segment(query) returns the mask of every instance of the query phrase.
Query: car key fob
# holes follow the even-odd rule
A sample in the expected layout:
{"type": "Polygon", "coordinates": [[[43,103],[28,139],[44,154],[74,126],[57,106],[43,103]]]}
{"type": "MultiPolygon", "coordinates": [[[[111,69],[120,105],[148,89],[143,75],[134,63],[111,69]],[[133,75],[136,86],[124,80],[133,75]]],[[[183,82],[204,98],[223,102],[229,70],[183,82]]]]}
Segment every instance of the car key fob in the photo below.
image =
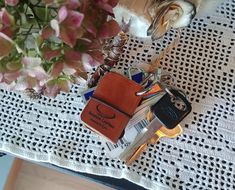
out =
{"type": "Polygon", "coordinates": [[[151,111],[153,114],[166,128],[171,129],[175,128],[191,111],[192,109],[190,102],[187,99],[180,91],[173,89],[169,91],[171,92],[170,93],[166,93],[156,104],[151,107],[151,111]]]}

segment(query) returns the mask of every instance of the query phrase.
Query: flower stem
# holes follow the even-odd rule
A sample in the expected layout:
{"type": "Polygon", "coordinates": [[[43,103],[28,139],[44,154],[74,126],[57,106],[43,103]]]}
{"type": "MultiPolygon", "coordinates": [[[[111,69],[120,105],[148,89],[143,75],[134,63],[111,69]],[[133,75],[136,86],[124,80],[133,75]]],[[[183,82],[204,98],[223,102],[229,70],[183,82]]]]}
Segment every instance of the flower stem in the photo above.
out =
{"type": "Polygon", "coordinates": [[[25,38],[22,40],[25,41],[26,40],[30,33],[33,27],[33,24],[32,24],[26,34],[25,38]]]}
{"type": "Polygon", "coordinates": [[[47,21],[48,17],[48,5],[46,5],[45,10],[45,21],[47,21]]]}

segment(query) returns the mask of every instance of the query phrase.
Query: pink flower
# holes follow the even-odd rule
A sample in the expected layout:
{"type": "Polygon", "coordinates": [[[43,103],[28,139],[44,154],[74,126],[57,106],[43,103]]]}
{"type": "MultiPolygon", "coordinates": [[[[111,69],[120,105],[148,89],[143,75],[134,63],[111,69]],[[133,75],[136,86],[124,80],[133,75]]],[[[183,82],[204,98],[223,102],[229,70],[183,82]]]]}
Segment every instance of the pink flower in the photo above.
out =
{"type": "Polygon", "coordinates": [[[0,63],[0,82],[7,83],[5,84],[10,84],[14,81],[20,76],[21,72],[21,68],[22,66],[19,60],[17,61],[13,61],[5,63],[4,62],[0,63]]]}
{"type": "Polygon", "coordinates": [[[82,60],[83,66],[86,72],[87,71],[91,71],[92,68],[100,64],[90,55],[86,53],[83,53],[82,56],[82,60]]]}
{"type": "Polygon", "coordinates": [[[85,71],[81,60],[82,58],[81,52],[80,54],[79,52],[72,50],[70,50],[65,52],[65,66],[63,72],[64,72],[71,75],[75,76],[77,74],[75,73],[83,72],[85,71]]]}
{"type": "Polygon", "coordinates": [[[48,78],[48,76],[44,69],[42,68],[41,64],[41,60],[40,58],[30,57],[25,57],[22,59],[23,69],[24,75],[27,75],[34,78],[38,79],[39,81],[44,80],[48,78]]]}
{"type": "Polygon", "coordinates": [[[43,56],[47,61],[51,61],[50,60],[57,57],[61,55],[61,50],[60,49],[56,50],[52,50],[49,48],[43,48],[42,50],[43,56]]]}
{"type": "Polygon", "coordinates": [[[52,35],[54,34],[55,35],[60,38],[63,42],[67,44],[68,46],[73,47],[75,46],[77,38],[79,34],[79,30],[82,22],[84,18],[84,14],[80,13],[81,12],[71,10],[64,6],[63,6],[59,9],[58,16],[58,20],[53,19],[50,23],[50,27],[47,27],[43,29],[42,34],[43,38],[46,39],[52,35]]]}
{"type": "Polygon", "coordinates": [[[20,75],[20,72],[18,71],[14,72],[12,72],[0,73],[0,82],[3,83],[10,84],[16,80],[20,75]]]}
{"type": "MultiPolygon", "coordinates": [[[[78,52],[73,50],[69,50],[65,52],[64,59],[63,61],[59,61],[54,64],[52,70],[51,75],[56,79],[57,79],[64,75],[63,74],[67,76],[79,77],[83,77],[86,78],[86,72],[89,71],[95,66],[99,65],[100,63],[90,55],[86,53],[79,54],[81,53],[78,52]]],[[[55,88],[53,87],[54,88],[50,88],[54,93],[55,88]]],[[[98,54],[97,57],[99,57],[98,54]]]]}
{"type": "Polygon", "coordinates": [[[84,17],[84,14],[81,13],[77,11],[69,10],[67,7],[63,6],[59,9],[58,16],[58,21],[60,24],[63,23],[69,27],[73,27],[78,28],[80,27],[84,17]]]}
{"type": "Polygon", "coordinates": [[[76,45],[77,35],[77,30],[79,29],[84,18],[84,14],[81,13],[76,11],[70,10],[63,6],[63,7],[60,8],[58,15],[58,20],[60,27],[60,39],[65,43],[71,47],[74,47],[75,43],[76,45]]]}
{"type": "Polygon", "coordinates": [[[5,8],[2,8],[0,12],[0,19],[1,23],[5,26],[10,26],[11,25],[10,16],[8,12],[7,12],[5,8]]]}
{"type": "Polygon", "coordinates": [[[0,67],[0,82],[2,83],[11,84],[12,88],[15,90],[24,90],[28,88],[32,88],[36,90],[36,91],[40,91],[45,85],[48,79],[49,78],[47,74],[41,66],[41,58],[25,57],[23,59],[19,59],[18,61],[9,62],[5,64],[1,64],[0,67]]]}
{"type": "Polygon", "coordinates": [[[56,96],[60,91],[69,92],[71,87],[71,81],[69,79],[61,77],[61,78],[56,79],[52,80],[51,80],[44,86],[46,87],[44,93],[46,96],[53,97],[53,98],[56,97],[56,96]]]}
{"type": "Polygon", "coordinates": [[[39,58],[29,57],[25,57],[21,60],[22,64],[22,67],[19,78],[17,78],[16,84],[14,89],[17,90],[24,90],[28,88],[32,88],[37,91],[40,91],[45,85],[49,77],[41,65],[41,59],[39,58]]]}
{"type": "Polygon", "coordinates": [[[54,63],[51,74],[52,77],[56,78],[62,73],[64,66],[64,62],[62,61],[58,61],[54,63]]]}
{"type": "Polygon", "coordinates": [[[46,26],[42,31],[42,35],[41,35],[43,39],[47,39],[52,36],[55,35],[55,31],[49,26],[46,26]]]}
{"type": "Polygon", "coordinates": [[[80,53],[73,50],[68,50],[65,52],[64,59],[65,60],[57,61],[56,64],[55,62],[53,66],[51,75],[56,78],[57,77],[61,75],[61,73],[64,73],[66,75],[73,75],[78,71],[84,71],[83,66],[81,62],[81,55],[80,53]]]}
{"type": "Polygon", "coordinates": [[[5,4],[9,5],[10,6],[16,6],[19,2],[19,0],[5,0],[5,4]]]}
{"type": "Polygon", "coordinates": [[[120,30],[116,22],[110,21],[109,16],[113,15],[112,8],[116,5],[118,0],[45,0],[37,1],[39,4],[32,0],[25,1],[21,0],[2,0],[0,12],[0,83],[6,84],[13,90],[24,90],[28,88],[32,88],[38,92],[43,92],[45,89],[45,95],[54,97],[61,91],[69,92],[71,84],[79,82],[81,77],[87,80],[87,71],[100,64],[104,63],[103,45],[106,44],[106,39],[115,36],[120,30]]]}
{"type": "Polygon", "coordinates": [[[113,20],[108,20],[110,21],[105,22],[101,27],[99,31],[99,36],[101,39],[105,39],[113,37],[117,35],[121,30],[121,29],[117,22],[113,20]]]}
{"type": "Polygon", "coordinates": [[[113,7],[115,7],[117,5],[118,1],[119,0],[95,0],[95,1],[100,8],[106,11],[111,14],[113,14],[113,7]]]}
{"type": "Polygon", "coordinates": [[[13,17],[7,12],[5,8],[2,8],[0,11],[0,32],[4,33],[5,34],[10,37],[14,36],[13,35],[13,30],[14,22],[15,22],[13,17]]]}

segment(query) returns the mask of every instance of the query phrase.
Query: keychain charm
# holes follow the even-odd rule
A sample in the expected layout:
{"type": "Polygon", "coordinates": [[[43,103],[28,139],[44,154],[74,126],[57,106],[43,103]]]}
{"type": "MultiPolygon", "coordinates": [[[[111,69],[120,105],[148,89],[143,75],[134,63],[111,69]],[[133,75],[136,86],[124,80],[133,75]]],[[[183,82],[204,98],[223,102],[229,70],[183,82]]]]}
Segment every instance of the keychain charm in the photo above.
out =
{"type": "Polygon", "coordinates": [[[142,90],[142,86],[139,84],[119,74],[114,72],[110,72],[105,75],[98,84],[97,88],[86,106],[83,111],[81,115],[81,119],[85,124],[89,128],[94,131],[106,138],[111,142],[116,143],[121,136],[124,129],[134,113],[141,100],[141,97],[136,95],[138,91],[142,90]]]}

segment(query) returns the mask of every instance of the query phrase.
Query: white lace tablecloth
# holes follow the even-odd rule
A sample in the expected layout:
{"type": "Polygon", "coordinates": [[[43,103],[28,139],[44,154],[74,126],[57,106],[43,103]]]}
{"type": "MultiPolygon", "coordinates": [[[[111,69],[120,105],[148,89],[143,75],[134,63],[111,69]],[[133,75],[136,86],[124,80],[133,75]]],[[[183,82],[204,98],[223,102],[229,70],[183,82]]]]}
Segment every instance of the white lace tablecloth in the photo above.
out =
{"type": "MultiPolygon", "coordinates": [[[[183,29],[179,45],[163,58],[161,65],[163,69],[169,72],[175,77],[177,86],[185,91],[192,103],[193,109],[192,113],[183,121],[184,133],[176,139],[162,139],[159,144],[152,146],[133,165],[128,167],[117,159],[111,159],[106,156],[97,135],[85,128],[80,122],[80,114],[84,106],[78,92],[78,87],[74,86],[69,94],[61,94],[55,100],[44,97],[38,100],[31,100],[21,93],[10,92],[3,89],[0,90],[0,151],[11,153],[29,160],[47,162],[74,170],[95,174],[127,179],[150,189],[157,189],[161,187],[168,187],[172,189],[224,189],[235,190],[235,0],[226,0],[216,13],[208,17],[194,20],[189,28],[183,29]]],[[[163,40],[152,42],[134,38],[130,38],[117,68],[127,70],[131,65],[148,61],[175,38],[175,32],[170,32],[163,40]]]]}

